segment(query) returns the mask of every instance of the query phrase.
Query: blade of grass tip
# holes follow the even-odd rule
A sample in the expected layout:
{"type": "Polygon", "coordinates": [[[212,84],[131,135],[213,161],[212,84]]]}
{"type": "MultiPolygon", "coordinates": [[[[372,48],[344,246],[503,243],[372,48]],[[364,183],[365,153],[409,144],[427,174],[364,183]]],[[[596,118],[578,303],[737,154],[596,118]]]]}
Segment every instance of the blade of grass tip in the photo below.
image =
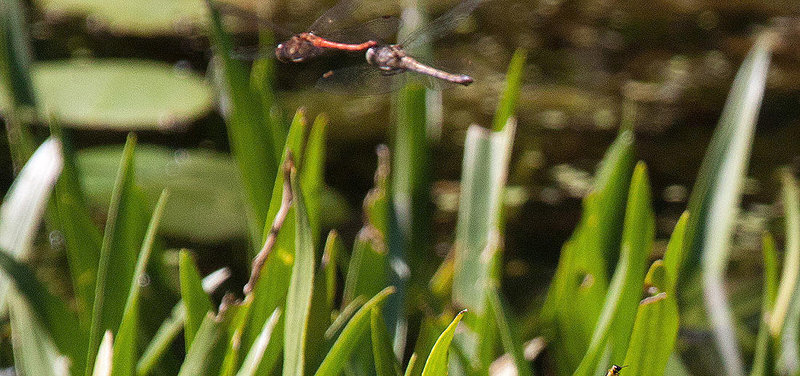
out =
{"type": "Polygon", "coordinates": [[[667,286],[664,291],[673,296],[677,284],[680,273],[680,263],[683,258],[684,247],[686,231],[686,227],[688,222],[689,212],[687,211],[682,214],[677,223],[672,233],[663,259],[667,280],[667,286]]]}
{"type": "MultiPolygon", "coordinates": [[[[86,367],[86,375],[91,374],[101,335],[106,330],[114,330],[118,328],[124,311],[124,298],[128,292],[128,284],[134,272],[136,252],[133,248],[132,229],[135,220],[131,214],[134,208],[130,207],[132,203],[130,199],[133,192],[133,162],[136,139],[134,135],[130,134],[127,139],[120,164],[110,202],[98,267],[98,271],[93,308],[86,367]]],[[[135,241],[140,244],[141,239],[135,241]]]]}
{"type": "Polygon", "coordinates": [[[327,297],[327,303],[329,307],[333,307],[336,298],[337,286],[337,276],[338,260],[339,254],[343,252],[343,246],[338,234],[335,230],[331,230],[327,238],[324,249],[322,262],[324,269],[325,284],[327,297]]]}
{"type": "Polygon", "coordinates": [[[180,278],[181,294],[186,310],[184,329],[184,333],[187,352],[190,351],[197,331],[209,312],[213,310],[213,305],[209,296],[203,289],[200,275],[195,262],[188,250],[181,250],[179,258],[179,274],[180,278]]]}
{"type": "Polygon", "coordinates": [[[792,174],[788,171],[781,172],[782,188],[782,198],[786,219],[787,241],[787,247],[782,271],[774,308],[772,311],[770,323],[770,331],[773,337],[778,337],[783,333],[785,320],[795,293],[800,275],[800,245],[796,244],[798,240],[794,239],[788,235],[793,235],[794,231],[791,225],[796,224],[791,222],[797,219],[795,214],[798,210],[798,195],[800,195],[797,185],[792,174]]]}
{"type": "Polygon", "coordinates": [[[325,147],[328,119],[326,115],[320,114],[315,120],[311,128],[308,139],[302,168],[300,172],[301,178],[301,186],[306,193],[309,221],[312,231],[314,243],[319,244],[321,233],[321,224],[320,198],[325,186],[324,178],[325,156],[326,149],[325,147]]]}
{"type": "Polygon", "coordinates": [[[341,332],[352,317],[367,301],[366,297],[362,296],[358,296],[353,301],[346,305],[336,317],[333,322],[325,332],[325,339],[331,340],[339,336],[341,332]]]}
{"type": "Polygon", "coordinates": [[[771,374],[774,355],[772,347],[772,339],[769,329],[769,318],[770,314],[773,310],[777,294],[778,286],[778,258],[774,240],[772,236],[769,232],[765,232],[762,237],[762,249],[764,260],[764,282],[762,304],[762,316],[759,322],[759,329],[753,363],[750,376],[763,376],[771,374]]]}
{"type": "Polygon", "coordinates": [[[398,361],[394,354],[393,346],[388,333],[382,311],[379,307],[374,307],[371,311],[371,338],[374,361],[376,372],[378,376],[400,376],[400,371],[398,361]]]}
{"type": "MultiPolygon", "coordinates": [[[[138,376],[150,375],[152,370],[168,350],[170,345],[181,332],[184,326],[186,312],[183,300],[180,300],[173,308],[171,314],[162,324],[159,328],[137,363],[136,372],[138,376]]],[[[203,288],[206,293],[210,294],[217,290],[231,275],[229,268],[222,268],[210,274],[204,278],[202,282],[203,288]]]]}
{"type": "MultiPolygon", "coordinates": [[[[787,313],[780,333],[779,352],[776,367],[783,374],[795,374],[800,373],[800,340],[797,335],[800,330],[800,280],[795,280],[792,289],[791,304],[787,313]]],[[[786,255],[787,260],[785,266],[794,261],[787,258],[800,254],[800,190],[795,179],[789,171],[783,171],[783,201],[785,213],[786,255]]],[[[788,273],[785,267],[783,279],[791,272],[796,279],[796,270],[788,273]]],[[[781,298],[780,294],[782,285],[779,285],[777,299],[781,298]]],[[[796,268],[800,267],[800,263],[790,266],[796,268]]],[[[776,308],[779,301],[781,300],[776,300],[776,308]]]]}
{"type": "Polygon", "coordinates": [[[506,86],[501,100],[495,113],[492,130],[496,131],[502,131],[509,119],[514,116],[519,99],[524,71],[525,64],[527,60],[527,50],[520,48],[515,51],[508,68],[506,76],[506,86]]]}
{"type": "Polygon", "coordinates": [[[494,316],[494,320],[497,324],[505,351],[511,355],[518,376],[532,376],[533,374],[530,364],[525,358],[523,346],[521,342],[518,338],[517,333],[512,328],[509,322],[508,313],[499,294],[496,286],[489,291],[489,301],[490,307],[494,316]]]}
{"type": "Polygon", "coordinates": [[[295,224],[295,259],[286,305],[286,316],[292,319],[285,320],[284,337],[284,359],[283,376],[303,376],[305,372],[306,340],[314,283],[315,265],[315,251],[312,232],[301,187],[295,172],[291,172],[291,184],[296,207],[295,224]]]}
{"type": "Polygon", "coordinates": [[[703,271],[702,277],[706,308],[713,331],[717,347],[727,374],[733,376],[744,375],[744,368],[737,342],[733,320],[724,286],[724,279],[737,210],[740,199],[742,182],[746,173],[757,117],[763,97],[770,58],[770,50],[776,36],[772,34],[761,35],[740,69],[731,91],[720,121],[722,127],[730,127],[731,134],[714,169],[712,186],[702,200],[708,203],[703,213],[693,210],[690,201],[690,211],[700,214],[697,230],[691,226],[693,216],[690,220],[690,232],[695,238],[689,237],[690,242],[696,242],[702,249],[701,263],[703,271]]]}
{"type": "Polygon", "coordinates": [[[457,226],[454,266],[453,295],[454,301],[472,310],[476,317],[482,316],[489,282],[491,265],[486,261],[494,258],[486,255],[487,249],[494,251],[498,247],[500,202],[507,174],[508,164],[516,126],[516,122],[512,119],[502,132],[490,132],[475,124],[469,128],[465,142],[460,202],[457,226]]]}
{"type": "Polygon", "coordinates": [[[268,118],[265,118],[262,100],[251,88],[247,71],[243,63],[232,58],[231,53],[233,42],[231,36],[224,31],[221,18],[214,5],[214,0],[206,0],[209,9],[211,38],[217,53],[221,60],[225,86],[222,91],[230,98],[230,111],[225,118],[231,147],[239,169],[248,202],[248,213],[252,242],[257,245],[261,244],[263,224],[267,221],[271,191],[279,166],[275,157],[277,146],[272,138],[272,130],[268,118]]]}
{"type": "MultiPolygon", "coordinates": [[[[37,231],[53,188],[62,170],[63,164],[61,153],[61,144],[59,140],[50,138],[43,143],[25,165],[9,190],[0,208],[0,247],[10,251],[12,256],[18,259],[30,256],[37,231]]],[[[5,310],[8,287],[8,281],[0,276],[0,309],[5,310]]]]}
{"type": "Polygon", "coordinates": [[[454,337],[457,326],[466,312],[465,310],[459,313],[448,327],[440,336],[434,345],[428,357],[422,372],[422,376],[430,376],[447,375],[448,371],[448,356],[450,345],[454,337]]]}
{"type": "Polygon", "coordinates": [[[340,374],[361,341],[370,327],[371,313],[372,308],[383,303],[387,297],[395,291],[394,287],[387,287],[368,301],[357,311],[336,340],[315,374],[317,376],[336,376],[340,374]]]}
{"type": "Polygon", "coordinates": [[[418,358],[416,353],[412,353],[411,357],[409,360],[404,376],[412,376],[414,373],[417,366],[417,360],[418,358]]]}
{"type": "Polygon", "coordinates": [[[264,327],[246,356],[240,369],[236,376],[254,376],[257,374],[257,370],[268,344],[269,344],[273,330],[277,324],[280,314],[280,308],[276,308],[276,309],[267,321],[265,322],[264,327]]]}
{"type": "Polygon", "coordinates": [[[345,280],[342,303],[348,305],[356,296],[372,296],[385,287],[388,282],[387,270],[388,262],[385,240],[374,227],[367,225],[360,230],[356,237],[348,271],[345,280]]]}
{"type": "MultiPolygon", "coordinates": [[[[626,372],[636,375],[664,375],[669,358],[673,352],[678,330],[678,310],[675,296],[666,292],[662,292],[642,300],[638,307],[627,353],[622,364],[626,365],[626,372]]],[[[660,275],[663,289],[665,272],[663,263],[657,261],[653,263],[647,276],[660,275]]]]}
{"type": "Polygon", "coordinates": [[[96,358],[93,371],[92,376],[112,376],[112,365],[114,358],[114,352],[113,333],[109,330],[105,332],[105,333],[96,358]]]}
{"type": "Polygon", "coordinates": [[[655,226],[651,203],[650,185],[645,164],[641,161],[636,167],[633,173],[623,229],[622,251],[614,274],[609,286],[606,298],[588,348],[574,375],[591,375],[599,365],[610,340],[617,354],[612,356],[611,361],[620,364],[627,350],[627,344],[634,322],[637,303],[641,294],[647,258],[651,250],[654,237],[655,226]]]}
{"type": "Polygon", "coordinates": [[[142,244],[134,274],[132,278],[123,316],[122,322],[117,333],[117,340],[114,344],[114,351],[113,368],[116,376],[134,375],[136,363],[136,338],[139,334],[139,302],[141,290],[141,282],[144,277],[149,259],[152,252],[159,224],[163,216],[168,196],[168,191],[163,190],[155,208],[144,240],[142,244]]]}
{"type": "Polygon", "coordinates": [[[8,318],[11,335],[11,342],[14,358],[14,365],[15,373],[20,375],[63,376],[68,376],[69,361],[60,355],[46,329],[41,326],[30,306],[16,294],[9,294],[9,303],[14,306],[9,310],[8,318]]]}

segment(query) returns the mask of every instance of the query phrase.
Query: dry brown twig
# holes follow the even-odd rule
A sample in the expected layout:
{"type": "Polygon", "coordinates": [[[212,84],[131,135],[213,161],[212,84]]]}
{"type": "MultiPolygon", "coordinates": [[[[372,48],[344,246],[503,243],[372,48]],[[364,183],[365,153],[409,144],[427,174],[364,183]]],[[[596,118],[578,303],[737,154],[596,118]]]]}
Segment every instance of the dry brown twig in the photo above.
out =
{"type": "Polygon", "coordinates": [[[261,271],[276,243],[278,234],[284,223],[288,214],[293,201],[294,196],[291,184],[291,176],[295,168],[292,154],[289,153],[283,166],[284,180],[281,204],[272,225],[267,238],[262,248],[252,262],[251,273],[250,279],[243,289],[244,295],[249,295],[260,277],[261,271]]]}

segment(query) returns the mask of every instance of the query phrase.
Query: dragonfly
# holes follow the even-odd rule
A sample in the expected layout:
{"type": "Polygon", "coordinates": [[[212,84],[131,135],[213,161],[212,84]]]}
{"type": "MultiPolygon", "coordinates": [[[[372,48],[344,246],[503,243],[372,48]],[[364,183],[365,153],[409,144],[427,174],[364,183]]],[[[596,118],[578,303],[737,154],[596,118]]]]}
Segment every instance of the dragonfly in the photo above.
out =
{"type": "Polygon", "coordinates": [[[324,89],[337,91],[345,85],[356,85],[364,92],[389,92],[401,88],[409,78],[407,73],[411,73],[420,78],[427,87],[439,88],[449,83],[467,86],[475,81],[470,75],[450,73],[423,63],[411,55],[409,51],[438,39],[454,29],[470,15],[478,6],[482,0],[465,0],[443,15],[431,22],[411,32],[399,44],[383,43],[367,48],[365,53],[366,63],[359,66],[343,68],[339,70],[326,72],[320,80],[318,86],[324,89]]]}
{"type": "Polygon", "coordinates": [[[354,27],[349,26],[355,15],[370,9],[363,0],[343,0],[325,12],[305,31],[300,33],[293,33],[247,10],[231,4],[220,2],[215,3],[216,9],[222,13],[231,15],[241,19],[252,21],[267,27],[277,34],[291,37],[275,47],[275,55],[278,60],[285,63],[300,63],[324,55],[333,51],[363,52],[380,44],[377,39],[385,38],[397,31],[399,24],[399,18],[388,15],[381,15],[354,27]]]}

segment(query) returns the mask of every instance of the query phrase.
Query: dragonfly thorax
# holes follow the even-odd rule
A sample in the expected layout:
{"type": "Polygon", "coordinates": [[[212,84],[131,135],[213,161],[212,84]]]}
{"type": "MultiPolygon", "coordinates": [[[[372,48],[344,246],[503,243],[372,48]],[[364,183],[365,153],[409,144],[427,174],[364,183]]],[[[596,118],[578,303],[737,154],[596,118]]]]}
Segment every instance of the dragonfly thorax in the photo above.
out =
{"type": "Polygon", "coordinates": [[[386,46],[381,46],[369,48],[366,53],[366,59],[369,64],[377,67],[382,70],[388,71],[392,71],[404,68],[402,61],[402,59],[406,56],[404,51],[398,45],[384,45],[386,46]]]}

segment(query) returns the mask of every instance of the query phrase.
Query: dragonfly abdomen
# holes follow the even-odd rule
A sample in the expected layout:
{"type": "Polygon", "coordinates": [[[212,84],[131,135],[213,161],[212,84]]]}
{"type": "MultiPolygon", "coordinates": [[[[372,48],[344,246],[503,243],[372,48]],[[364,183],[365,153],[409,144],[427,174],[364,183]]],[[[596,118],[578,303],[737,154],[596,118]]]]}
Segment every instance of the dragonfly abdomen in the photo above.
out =
{"type": "Polygon", "coordinates": [[[409,70],[436,78],[465,86],[469,85],[474,81],[473,78],[467,75],[454,74],[440,70],[418,62],[416,59],[407,56],[402,58],[402,62],[403,68],[409,70]]]}

